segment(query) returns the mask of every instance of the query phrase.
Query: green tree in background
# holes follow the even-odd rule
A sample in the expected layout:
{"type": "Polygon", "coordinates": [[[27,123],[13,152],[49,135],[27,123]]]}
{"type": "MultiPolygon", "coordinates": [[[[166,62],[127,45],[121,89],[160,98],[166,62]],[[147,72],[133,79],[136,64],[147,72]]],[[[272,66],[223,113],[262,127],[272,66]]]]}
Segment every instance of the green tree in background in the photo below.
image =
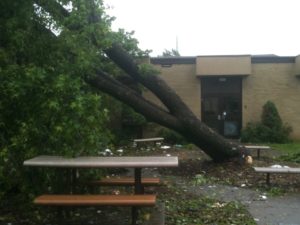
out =
{"type": "Polygon", "coordinates": [[[179,50],[174,49],[168,50],[166,48],[162,54],[162,57],[179,57],[180,55],[181,54],[177,51],[179,50]]]}

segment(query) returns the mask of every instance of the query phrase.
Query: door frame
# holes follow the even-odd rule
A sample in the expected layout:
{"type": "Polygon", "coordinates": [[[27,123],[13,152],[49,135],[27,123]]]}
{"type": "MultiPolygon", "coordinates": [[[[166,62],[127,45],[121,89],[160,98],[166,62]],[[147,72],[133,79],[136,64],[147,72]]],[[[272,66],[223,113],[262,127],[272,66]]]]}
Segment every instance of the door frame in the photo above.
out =
{"type": "MultiPolygon", "coordinates": [[[[218,99],[218,101],[226,96],[233,96],[239,98],[238,114],[236,122],[238,123],[237,128],[238,126],[238,134],[235,136],[228,136],[226,137],[224,134],[224,125],[226,120],[218,120],[216,115],[216,122],[221,124],[218,125],[219,127],[218,133],[227,138],[235,138],[239,138],[241,134],[242,124],[242,89],[243,77],[241,76],[217,76],[209,77],[208,76],[200,78],[201,90],[201,120],[206,123],[205,119],[204,102],[205,98],[210,97],[214,97],[218,99]],[[236,80],[238,84],[238,89],[237,93],[232,92],[230,93],[231,92],[224,93],[226,92],[221,92],[216,89],[215,92],[209,93],[204,93],[205,89],[203,87],[205,80],[213,79],[217,80],[217,78],[220,83],[220,79],[224,79],[224,78],[229,80],[225,82],[230,82],[230,80],[236,80]]],[[[218,109],[220,115],[220,109],[220,105],[218,102],[218,109]]]]}

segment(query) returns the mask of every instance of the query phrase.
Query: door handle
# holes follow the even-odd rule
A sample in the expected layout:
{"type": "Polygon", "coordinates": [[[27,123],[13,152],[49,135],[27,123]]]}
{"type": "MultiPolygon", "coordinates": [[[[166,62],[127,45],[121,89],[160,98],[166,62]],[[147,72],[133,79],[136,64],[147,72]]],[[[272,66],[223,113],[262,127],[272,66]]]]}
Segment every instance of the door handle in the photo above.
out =
{"type": "Polygon", "coordinates": [[[224,121],[227,115],[227,112],[225,110],[222,114],[222,118],[224,121]]]}

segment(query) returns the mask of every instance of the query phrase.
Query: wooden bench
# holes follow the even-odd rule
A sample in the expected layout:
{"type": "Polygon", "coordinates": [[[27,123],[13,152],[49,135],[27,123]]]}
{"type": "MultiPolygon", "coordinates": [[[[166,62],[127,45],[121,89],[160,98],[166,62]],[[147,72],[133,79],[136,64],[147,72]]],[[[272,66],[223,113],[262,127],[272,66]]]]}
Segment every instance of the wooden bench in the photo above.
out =
{"type": "Polygon", "coordinates": [[[253,167],[255,171],[256,172],[261,173],[265,173],[267,174],[266,178],[266,182],[269,186],[270,182],[270,174],[273,173],[282,173],[289,174],[300,173],[300,168],[295,168],[283,167],[279,168],[271,167],[253,167]]]}
{"type": "Polygon", "coordinates": [[[154,206],[156,202],[156,195],[41,195],[34,200],[34,204],[40,205],[57,206],[154,206]]]}
{"type": "MultiPolygon", "coordinates": [[[[111,177],[109,178],[103,178],[99,180],[91,181],[88,182],[89,185],[109,186],[134,186],[135,183],[134,178],[130,177],[111,177]]],[[[152,186],[159,185],[160,183],[160,178],[155,178],[155,177],[153,178],[142,178],[141,182],[142,186],[152,186]]]]}
{"type": "Polygon", "coordinates": [[[150,138],[138,139],[134,139],[133,141],[136,146],[140,143],[153,142],[153,143],[162,142],[164,141],[164,138],[160,137],[156,137],[154,138],[150,138]]]}
{"type": "Polygon", "coordinates": [[[264,146],[250,145],[245,145],[244,147],[247,149],[252,150],[256,150],[257,152],[257,157],[259,160],[260,156],[260,151],[263,150],[267,150],[272,149],[268,146],[264,146]]]}
{"type": "MultiPolygon", "coordinates": [[[[90,186],[94,188],[100,186],[133,186],[135,185],[135,181],[133,177],[111,177],[107,178],[103,178],[99,180],[89,181],[82,183],[85,185],[86,185],[90,186]]],[[[141,193],[144,193],[144,188],[147,187],[153,186],[157,186],[161,184],[160,178],[152,177],[154,178],[142,178],[141,181],[141,193]]],[[[95,193],[96,190],[95,189],[91,189],[91,193],[95,193]]]]}
{"type": "Polygon", "coordinates": [[[127,206],[132,207],[132,225],[136,225],[137,217],[138,216],[137,207],[144,207],[155,206],[156,202],[156,195],[41,195],[34,200],[34,204],[44,206],[66,207],[83,206],[127,206]]]}
{"type": "MultiPolygon", "coordinates": [[[[84,185],[93,186],[91,187],[104,186],[133,186],[135,185],[133,177],[106,177],[108,178],[103,178],[99,180],[95,180],[83,182],[84,185]]],[[[156,177],[143,177],[141,181],[141,193],[145,193],[144,192],[145,187],[156,186],[160,185],[160,179],[156,177]]],[[[94,193],[94,191],[96,190],[92,189],[92,193],[94,193]]]]}

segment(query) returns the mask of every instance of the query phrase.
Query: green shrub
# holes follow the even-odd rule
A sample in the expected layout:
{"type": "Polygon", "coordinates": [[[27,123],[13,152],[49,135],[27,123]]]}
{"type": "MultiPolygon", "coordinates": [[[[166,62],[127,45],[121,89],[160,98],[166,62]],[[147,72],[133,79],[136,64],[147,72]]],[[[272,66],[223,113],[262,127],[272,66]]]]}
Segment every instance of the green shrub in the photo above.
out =
{"type": "Polygon", "coordinates": [[[263,110],[260,123],[248,123],[244,130],[242,132],[241,137],[241,141],[244,142],[263,143],[261,142],[276,143],[285,143],[289,141],[289,135],[293,129],[291,127],[283,123],[280,116],[274,103],[269,101],[263,106],[263,110]]]}
{"type": "Polygon", "coordinates": [[[282,121],[277,109],[274,103],[270,101],[267,101],[263,107],[263,111],[261,117],[261,122],[263,125],[272,129],[280,130],[282,127],[282,121]]]}

